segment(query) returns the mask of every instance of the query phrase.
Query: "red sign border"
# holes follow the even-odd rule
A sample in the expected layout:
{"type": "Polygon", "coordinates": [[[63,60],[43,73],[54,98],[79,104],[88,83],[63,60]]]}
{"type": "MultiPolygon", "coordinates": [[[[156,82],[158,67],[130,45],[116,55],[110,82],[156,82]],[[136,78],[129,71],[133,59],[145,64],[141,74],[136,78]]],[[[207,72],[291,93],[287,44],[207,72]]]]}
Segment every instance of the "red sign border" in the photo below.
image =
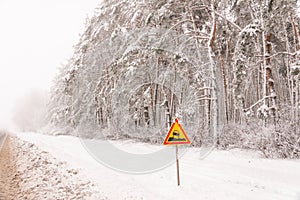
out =
{"type": "Polygon", "coordinates": [[[167,135],[164,140],[163,145],[171,145],[186,144],[190,144],[190,141],[182,127],[178,122],[178,120],[176,117],[175,122],[173,122],[171,128],[169,130],[167,135]],[[183,142],[178,141],[180,142],[171,142],[171,143],[166,140],[169,138],[169,137],[176,123],[177,123],[180,129],[184,135],[184,137],[188,140],[183,142]]]}

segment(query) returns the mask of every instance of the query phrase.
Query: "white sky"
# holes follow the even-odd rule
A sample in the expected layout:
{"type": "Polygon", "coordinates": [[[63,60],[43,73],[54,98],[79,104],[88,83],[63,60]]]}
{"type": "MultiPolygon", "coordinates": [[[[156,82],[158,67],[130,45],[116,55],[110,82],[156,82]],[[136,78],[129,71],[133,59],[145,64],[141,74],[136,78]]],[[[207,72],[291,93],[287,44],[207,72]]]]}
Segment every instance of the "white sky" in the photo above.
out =
{"type": "Polygon", "coordinates": [[[9,127],[11,115],[11,111],[16,100],[34,88],[48,89],[55,74],[57,68],[61,66],[73,54],[73,46],[79,41],[79,34],[83,32],[84,28],[84,23],[87,16],[91,17],[95,9],[102,0],[0,0],[0,96],[0,129],[9,127]]]}

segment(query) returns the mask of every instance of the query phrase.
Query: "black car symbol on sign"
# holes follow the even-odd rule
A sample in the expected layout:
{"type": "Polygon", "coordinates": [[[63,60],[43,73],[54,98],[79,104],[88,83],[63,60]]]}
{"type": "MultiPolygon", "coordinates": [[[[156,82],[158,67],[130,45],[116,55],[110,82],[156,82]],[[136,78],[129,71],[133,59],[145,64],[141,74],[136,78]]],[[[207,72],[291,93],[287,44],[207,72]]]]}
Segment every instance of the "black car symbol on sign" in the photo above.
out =
{"type": "Polygon", "coordinates": [[[180,133],[178,130],[174,130],[171,137],[169,137],[168,141],[185,141],[185,138],[179,138],[180,134],[180,133]]]}

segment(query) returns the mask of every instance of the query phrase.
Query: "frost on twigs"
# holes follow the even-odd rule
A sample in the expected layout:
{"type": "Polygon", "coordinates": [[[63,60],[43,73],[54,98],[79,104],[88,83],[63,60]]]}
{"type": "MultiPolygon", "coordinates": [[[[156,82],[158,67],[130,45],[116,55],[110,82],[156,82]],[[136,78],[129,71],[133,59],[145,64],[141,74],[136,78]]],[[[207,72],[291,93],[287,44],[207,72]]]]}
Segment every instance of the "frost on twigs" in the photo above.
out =
{"type": "Polygon", "coordinates": [[[247,123],[242,123],[239,127],[231,123],[226,126],[224,131],[219,140],[218,148],[225,149],[230,149],[239,148],[262,152],[263,157],[270,158],[300,158],[300,136],[295,132],[297,124],[293,124],[287,123],[281,125],[276,128],[274,127],[267,127],[261,126],[261,121],[257,119],[252,118],[252,120],[247,123]]]}

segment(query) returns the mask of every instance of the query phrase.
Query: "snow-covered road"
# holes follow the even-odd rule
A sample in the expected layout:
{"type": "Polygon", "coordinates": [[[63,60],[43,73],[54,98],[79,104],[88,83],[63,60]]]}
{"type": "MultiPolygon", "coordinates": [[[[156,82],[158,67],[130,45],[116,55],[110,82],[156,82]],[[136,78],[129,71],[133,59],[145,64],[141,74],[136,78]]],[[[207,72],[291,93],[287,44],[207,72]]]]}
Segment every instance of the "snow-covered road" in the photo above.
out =
{"type": "MultiPolygon", "coordinates": [[[[259,153],[247,152],[238,150],[224,151],[215,150],[209,156],[202,160],[199,159],[199,149],[190,147],[180,160],[181,186],[177,188],[176,181],[176,168],[174,164],[157,172],[140,175],[135,175],[118,172],[104,166],[95,160],[86,150],[79,139],[71,136],[54,136],[42,135],[34,133],[20,133],[16,135],[23,140],[33,143],[43,150],[48,152],[61,161],[66,161],[69,166],[80,170],[81,174],[97,185],[103,194],[109,199],[174,199],[239,199],[290,200],[300,200],[300,160],[272,160],[260,158],[259,153]]],[[[130,152],[144,152],[161,148],[161,146],[138,143],[134,143],[131,141],[115,142],[111,142],[121,149],[130,152]]]]}

